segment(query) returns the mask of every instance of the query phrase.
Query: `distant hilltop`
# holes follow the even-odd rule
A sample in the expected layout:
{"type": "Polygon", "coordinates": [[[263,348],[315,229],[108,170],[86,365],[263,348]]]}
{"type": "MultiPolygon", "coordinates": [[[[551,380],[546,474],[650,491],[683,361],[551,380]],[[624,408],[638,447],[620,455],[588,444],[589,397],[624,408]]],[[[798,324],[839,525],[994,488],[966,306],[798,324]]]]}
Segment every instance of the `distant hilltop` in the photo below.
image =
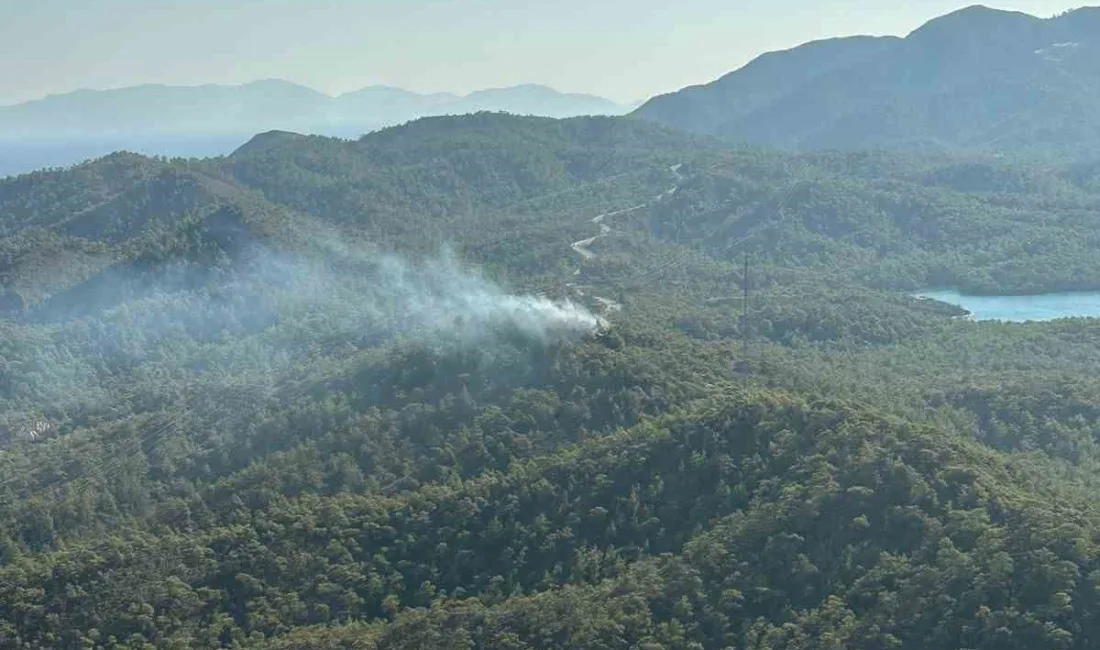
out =
{"type": "Polygon", "coordinates": [[[1004,153],[1047,154],[1056,158],[1094,158],[1100,144],[1100,8],[1082,8],[1046,20],[1026,14],[974,6],[934,19],[905,37],[855,37],[812,42],[790,50],[766,54],[715,81],[650,99],[634,115],[674,127],[756,145],[802,150],[847,149],[967,150],[1004,153]]]}

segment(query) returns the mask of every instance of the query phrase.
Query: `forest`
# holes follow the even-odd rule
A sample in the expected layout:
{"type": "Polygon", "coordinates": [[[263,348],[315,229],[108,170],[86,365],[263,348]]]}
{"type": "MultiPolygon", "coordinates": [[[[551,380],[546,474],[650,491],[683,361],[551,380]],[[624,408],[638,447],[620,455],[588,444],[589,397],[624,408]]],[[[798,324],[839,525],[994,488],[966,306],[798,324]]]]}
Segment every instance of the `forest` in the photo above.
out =
{"type": "Polygon", "coordinates": [[[1100,164],[1039,162],[955,153],[775,152],[684,134],[631,117],[552,119],[481,113],[420,120],[349,141],[271,131],[220,159],[163,159],[120,153],[81,165],[0,179],[0,647],[25,649],[646,648],[768,650],[1083,649],[1100,644],[1100,457],[1100,324],[1089,318],[1036,323],[974,322],[958,307],[911,297],[926,286],[997,295],[1100,289],[1100,164]]]}

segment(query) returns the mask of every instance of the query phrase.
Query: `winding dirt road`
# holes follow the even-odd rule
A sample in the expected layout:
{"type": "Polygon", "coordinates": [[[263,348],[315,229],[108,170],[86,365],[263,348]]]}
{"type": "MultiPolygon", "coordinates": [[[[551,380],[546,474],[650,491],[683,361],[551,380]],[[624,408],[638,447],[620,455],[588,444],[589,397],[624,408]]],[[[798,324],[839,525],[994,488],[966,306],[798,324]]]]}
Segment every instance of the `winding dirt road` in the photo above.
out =
{"type": "MultiPolygon", "coordinates": [[[[597,257],[596,253],[591,250],[591,246],[601,239],[610,235],[614,230],[605,222],[610,218],[644,209],[650,206],[650,202],[627,208],[601,214],[593,218],[591,222],[599,227],[599,234],[571,243],[571,249],[585,261],[591,260],[597,257]]],[[[599,296],[593,296],[593,299],[603,307],[604,314],[622,310],[622,305],[614,300],[599,296]]],[[[655,201],[661,201],[675,195],[680,188],[678,184],[655,197],[655,201]]],[[[670,166],[669,170],[675,175],[678,182],[685,178],[680,170],[684,164],[670,166]]],[[[584,297],[584,293],[578,286],[568,285],[580,296],[584,297]]],[[[574,272],[575,276],[581,274],[581,269],[577,268],[574,272]]]]}

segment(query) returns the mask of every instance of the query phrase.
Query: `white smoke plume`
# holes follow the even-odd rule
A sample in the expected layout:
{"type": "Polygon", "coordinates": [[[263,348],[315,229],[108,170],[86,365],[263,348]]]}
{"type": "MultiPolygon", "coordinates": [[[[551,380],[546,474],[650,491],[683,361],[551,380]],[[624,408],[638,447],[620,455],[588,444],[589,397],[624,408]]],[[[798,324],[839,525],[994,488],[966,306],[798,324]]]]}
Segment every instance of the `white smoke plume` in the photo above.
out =
{"type": "Polygon", "coordinates": [[[377,286],[372,297],[378,306],[393,305],[399,322],[425,331],[442,333],[468,341],[477,341],[501,332],[515,332],[544,341],[592,334],[603,325],[602,320],[583,307],[571,301],[556,301],[540,296],[510,294],[476,272],[464,268],[450,255],[414,263],[390,255],[381,260],[377,286]]]}
{"type": "Polygon", "coordinates": [[[0,414],[16,414],[18,422],[34,420],[28,413],[43,411],[47,420],[64,420],[64,413],[94,412],[103,417],[117,417],[167,399],[164,372],[174,372],[179,380],[207,386],[224,385],[226,395],[249,394],[254,400],[280,399],[280,389],[328,363],[341,363],[342,351],[384,347],[397,338],[441,351],[464,347],[494,359],[500,352],[505,359],[520,341],[546,344],[587,338],[605,326],[605,321],[575,302],[508,291],[446,251],[426,257],[404,256],[349,241],[313,224],[290,251],[258,244],[229,271],[172,265],[144,277],[134,290],[112,293],[113,288],[130,286],[134,279],[126,268],[110,271],[94,287],[58,295],[50,315],[30,314],[41,319],[24,324],[0,322],[0,352],[10,367],[49,370],[22,374],[11,382],[0,367],[0,414]]]}
{"type": "Polygon", "coordinates": [[[540,296],[511,294],[477,271],[463,264],[449,249],[430,257],[408,257],[378,250],[368,244],[349,242],[344,235],[313,223],[302,236],[312,254],[291,256],[262,249],[257,251],[251,276],[264,285],[285,283],[274,278],[286,278],[305,306],[341,316],[344,327],[396,328],[399,334],[415,337],[441,337],[454,341],[481,343],[495,335],[519,335],[544,341],[578,338],[595,333],[606,323],[581,305],[568,300],[554,300],[540,296]]]}

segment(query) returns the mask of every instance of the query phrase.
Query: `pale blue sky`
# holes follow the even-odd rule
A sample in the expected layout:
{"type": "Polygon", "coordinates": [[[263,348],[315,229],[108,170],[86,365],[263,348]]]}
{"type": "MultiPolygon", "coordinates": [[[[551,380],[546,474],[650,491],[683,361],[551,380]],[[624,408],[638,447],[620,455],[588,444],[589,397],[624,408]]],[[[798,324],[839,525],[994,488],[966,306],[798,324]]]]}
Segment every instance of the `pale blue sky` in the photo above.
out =
{"type": "MultiPolygon", "coordinates": [[[[713,79],[765,51],[785,48],[818,38],[862,33],[904,35],[927,20],[970,3],[944,0],[444,0],[0,0],[0,105],[79,88],[109,88],[151,82],[178,84],[239,83],[261,78],[285,78],[335,94],[379,82],[420,91],[463,91],[528,82],[544,83],[565,91],[590,92],[626,102],[713,79]]],[[[1047,17],[1069,8],[1065,0],[1008,0],[995,6],[1047,17]]]]}

